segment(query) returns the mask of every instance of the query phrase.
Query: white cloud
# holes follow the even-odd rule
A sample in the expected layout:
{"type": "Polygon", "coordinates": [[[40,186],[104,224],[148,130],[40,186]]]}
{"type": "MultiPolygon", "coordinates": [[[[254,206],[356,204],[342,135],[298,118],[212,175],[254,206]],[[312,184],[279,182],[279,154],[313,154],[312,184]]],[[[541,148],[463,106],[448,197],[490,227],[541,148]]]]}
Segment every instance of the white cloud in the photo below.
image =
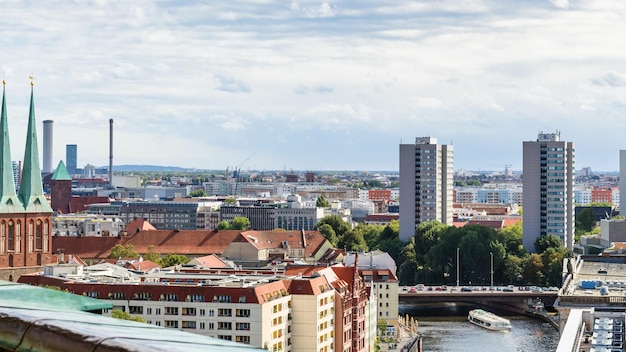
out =
{"type": "Polygon", "coordinates": [[[216,84],[216,89],[229,92],[236,93],[243,92],[248,94],[251,90],[249,85],[241,79],[228,74],[213,74],[214,80],[216,84]]]}
{"type": "Polygon", "coordinates": [[[626,86],[626,75],[616,71],[609,71],[599,79],[594,80],[594,83],[601,85],[607,85],[613,87],[617,87],[626,86]]]}
{"type": "MultiPolygon", "coordinates": [[[[220,2],[182,2],[170,0],[140,3],[112,1],[50,1],[36,4],[13,2],[2,5],[3,48],[0,57],[7,87],[11,141],[20,146],[29,97],[28,74],[37,76],[35,94],[38,120],[55,119],[55,159],[63,159],[65,143],[79,142],[79,154],[86,164],[107,164],[107,147],[86,145],[92,141],[87,137],[106,127],[108,118],[115,118],[118,139],[142,132],[135,140],[145,144],[166,139],[186,142],[148,145],[151,159],[161,155],[163,164],[193,163],[182,145],[199,145],[225,158],[242,159],[238,150],[263,145],[265,158],[281,167],[310,168],[308,155],[317,155],[308,141],[328,140],[327,146],[354,144],[355,155],[324,150],[324,167],[343,168],[348,162],[363,169],[397,168],[397,143],[427,132],[442,141],[454,140],[458,167],[480,167],[486,152],[476,140],[495,135],[508,135],[489,162],[518,164],[520,141],[534,139],[537,129],[559,128],[563,137],[577,142],[577,164],[599,169],[617,169],[614,159],[586,157],[587,136],[597,118],[617,119],[625,113],[626,47],[619,45],[626,30],[626,2],[621,0],[562,1],[432,0],[402,1],[349,0],[338,2],[323,0],[220,2]],[[280,147],[263,141],[284,142],[280,147]]],[[[605,150],[624,149],[619,129],[607,130],[605,150]]],[[[137,160],[129,163],[143,163],[144,154],[123,155],[137,160]]],[[[13,147],[14,160],[22,158],[20,147],[13,147]]],[[[204,167],[224,167],[207,158],[204,167]]]]}
{"type": "Polygon", "coordinates": [[[570,5],[569,0],[550,0],[551,3],[557,8],[562,9],[566,9],[570,7],[570,5]]]}

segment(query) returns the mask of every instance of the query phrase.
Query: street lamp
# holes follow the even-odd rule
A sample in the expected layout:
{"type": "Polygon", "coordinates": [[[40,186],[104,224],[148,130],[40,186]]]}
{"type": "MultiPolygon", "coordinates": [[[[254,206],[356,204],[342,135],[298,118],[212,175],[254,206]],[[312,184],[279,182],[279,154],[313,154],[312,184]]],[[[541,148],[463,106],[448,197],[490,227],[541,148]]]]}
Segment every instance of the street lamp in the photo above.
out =
{"type": "Polygon", "coordinates": [[[491,276],[491,287],[490,287],[493,292],[493,273],[494,275],[493,266],[493,254],[494,253],[490,252],[490,260],[491,268],[490,272],[491,276]]]}
{"type": "Polygon", "coordinates": [[[457,259],[456,257],[457,261],[457,281],[456,279],[457,289],[459,286],[459,251],[460,249],[461,248],[457,247],[457,259]]]}

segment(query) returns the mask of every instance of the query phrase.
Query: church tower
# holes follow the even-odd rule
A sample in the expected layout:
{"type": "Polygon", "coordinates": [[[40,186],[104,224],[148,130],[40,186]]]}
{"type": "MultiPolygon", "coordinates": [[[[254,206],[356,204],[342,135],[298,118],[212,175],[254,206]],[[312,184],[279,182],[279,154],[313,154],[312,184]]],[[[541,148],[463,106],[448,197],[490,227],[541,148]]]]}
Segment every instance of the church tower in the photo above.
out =
{"type": "Polygon", "coordinates": [[[35,117],[33,93],[33,84],[31,80],[31,92],[28,128],[21,180],[18,194],[16,194],[13,178],[12,163],[10,150],[5,93],[5,82],[3,81],[3,91],[0,126],[0,181],[0,268],[38,267],[55,261],[51,252],[52,244],[51,228],[52,224],[52,209],[44,195],[41,176],[41,170],[39,166],[37,137],[35,126],[35,117]]]}
{"type": "Polygon", "coordinates": [[[54,211],[61,214],[65,214],[70,213],[70,204],[72,197],[72,179],[63,161],[61,159],[51,178],[50,185],[50,190],[51,206],[54,211]]]}

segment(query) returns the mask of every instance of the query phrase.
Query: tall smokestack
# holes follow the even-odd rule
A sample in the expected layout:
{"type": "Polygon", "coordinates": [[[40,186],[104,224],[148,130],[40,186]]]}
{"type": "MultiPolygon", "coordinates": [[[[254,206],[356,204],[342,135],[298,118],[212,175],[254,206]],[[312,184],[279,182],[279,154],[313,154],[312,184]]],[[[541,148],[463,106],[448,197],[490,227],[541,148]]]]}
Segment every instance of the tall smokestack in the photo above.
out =
{"type": "Polygon", "coordinates": [[[52,173],[52,166],[53,144],[53,120],[44,120],[43,123],[43,166],[42,171],[45,173],[52,173]]]}
{"type": "Polygon", "coordinates": [[[109,121],[110,127],[110,138],[109,145],[110,143],[109,158],[109,169],[108,171],[109,183],[112,189],[113,185],[113,181],[112,179],[113,173],[113,123],[114,119],[110,119],[109,121]]]}

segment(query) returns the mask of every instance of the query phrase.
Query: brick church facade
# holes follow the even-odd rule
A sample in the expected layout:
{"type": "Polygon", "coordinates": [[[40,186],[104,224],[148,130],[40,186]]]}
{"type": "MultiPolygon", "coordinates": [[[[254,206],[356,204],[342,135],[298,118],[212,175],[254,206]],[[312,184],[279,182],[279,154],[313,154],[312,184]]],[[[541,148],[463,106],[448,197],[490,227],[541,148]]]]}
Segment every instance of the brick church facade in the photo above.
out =
{"type": "Polygon", "coordinates": [[[3,81],[3,92],[0,122],[0,185],[0,279],[15,281],[22,273],[40,271],[43,265],[57,261],[52,252],[52,209],[44,195],[40,168],[39,164],[32,82],[31,86],[30,109],[25,150],[18,192],[16,190],[10,149],[5,92],[5,82],[3,81]]]}

